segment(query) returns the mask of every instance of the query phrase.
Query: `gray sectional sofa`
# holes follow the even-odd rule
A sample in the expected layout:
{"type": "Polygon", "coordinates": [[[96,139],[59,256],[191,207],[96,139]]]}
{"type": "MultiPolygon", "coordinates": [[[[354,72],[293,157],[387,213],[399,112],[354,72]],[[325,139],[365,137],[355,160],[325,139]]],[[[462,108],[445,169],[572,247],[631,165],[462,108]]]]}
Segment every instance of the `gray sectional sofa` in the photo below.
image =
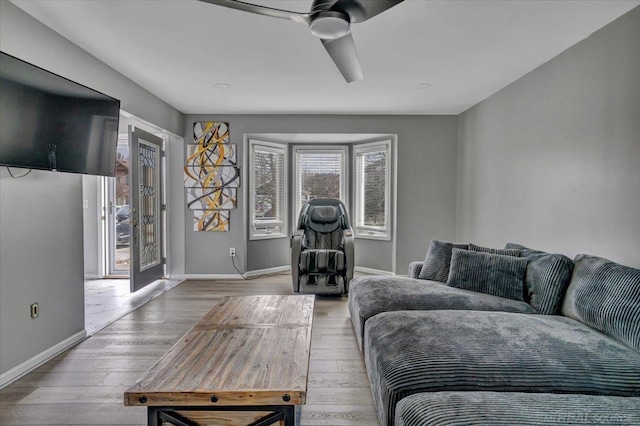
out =
{"type": "Polygon", "coordinates": [[[579,255],[572,261],[565,256],[547,253],[511,243],[499,250],[432,240],[425,261],[410,264],[409,277],[360,276],[351,282],[349,297],[349,308],[355,333],[364,357],[380,424],[403,426],[482,424],[640,424],[640,270],[623,266],[595,256],[579,255]]]}

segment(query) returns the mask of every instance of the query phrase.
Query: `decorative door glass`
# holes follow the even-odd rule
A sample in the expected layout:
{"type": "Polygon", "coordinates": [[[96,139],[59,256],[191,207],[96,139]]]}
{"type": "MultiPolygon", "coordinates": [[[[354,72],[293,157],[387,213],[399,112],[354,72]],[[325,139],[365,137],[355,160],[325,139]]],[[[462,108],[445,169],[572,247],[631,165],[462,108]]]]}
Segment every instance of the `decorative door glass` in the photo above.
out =
{"type": "Polygon", "coordinates": [[[139,235],[140,241],[140,271],[143,271],[161,263],[160,230],[160,216],[161,212],[160,205],[160,151],[158,146],[140,139],[139,144],[139,203],[138,222],[139,232],[134,232],[134,237],[139,235]]]}

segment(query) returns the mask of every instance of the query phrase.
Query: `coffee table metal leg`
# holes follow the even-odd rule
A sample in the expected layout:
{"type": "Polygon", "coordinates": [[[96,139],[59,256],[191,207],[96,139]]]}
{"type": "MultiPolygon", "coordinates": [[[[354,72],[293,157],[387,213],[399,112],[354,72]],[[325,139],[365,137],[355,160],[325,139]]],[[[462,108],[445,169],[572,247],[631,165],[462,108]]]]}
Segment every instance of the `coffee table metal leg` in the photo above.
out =
{"type": "Polygon", "coordinates": [[[285,405],[287,406],[283,406],[284,414],[284,422],[285,426],[296,426],[296,406],[292,405],[285,405]]]}
{"type": "Polygon", "coordinates": [[[148,426],[160,426],[161,422],[159,416],[159,408],[157,407],[148,406],[147,408],[148,413],[147,418],[148,416],[148,426]]]}
{"type": "Polygon", "coordinates": [[[296,426],[300,424],[301,406],[291,405],[285,405],[281,406],[244,406],[202,407],[189,406],[183,407],[168,407],[148,406],[148,426],[161,426],[164,421],[177,426],[193,426],[198,424],[192,421],[176,412],[176,410],[187,411],[273,411],[272,413],[252,423],[251,426],[262,426],[271,425],[282,420],[285,426],[296,426]]]}

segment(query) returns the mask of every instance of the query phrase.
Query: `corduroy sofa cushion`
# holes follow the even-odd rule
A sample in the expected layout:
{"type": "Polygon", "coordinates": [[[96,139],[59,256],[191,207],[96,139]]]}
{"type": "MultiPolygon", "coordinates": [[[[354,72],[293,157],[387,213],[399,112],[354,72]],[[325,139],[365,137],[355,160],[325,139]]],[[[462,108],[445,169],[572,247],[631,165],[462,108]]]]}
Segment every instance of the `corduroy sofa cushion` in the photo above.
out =
{"type": "Polygon", "coordinates": [[[516,257],[521,257],[521,251],[518,249],[501,249],[485,247],[476,245],[472,243],[469,243],[468,250],[479,252],[516,257]]]}
{"type": "Polygon", "coordinates": [[[414,394],[403,399],[397,404],[395,426],[464,426],[475,424],[536,426],[541,425],[555,426],[574,425],[640,425],[640,398],[597,395],[524,393],[504,392],[430,392],[414,394]]]}
{"type": "Polygon", "coordinates": [[[529,303],[541,314],[550,315],[560,314],[563,298],[570,280],[573,268],[573,261],[564,255],[549,253],[533,249],[514,243],[507,243],[504,248],[520,250],[522,257],[528,261],[525,277],[525,287],[524,300],[529,303]]]}
{"type": "Polygon", "coordinates": [[[449,274],[449,266],[453,248],[467,249],[469,245],[437,240],[431,240],[428,249],[424,264],[419,274],[418,278],[421,279],[442,282],[446,282],[449,274]]]}
{"type": "MultiPolygon", "coordinates": [[[[575,267],[565,298],[562,311],[565,316],[572,318],[621,341],[640,352],[640,270],[624,266],[599,257],[581,254],[576,256],[574,260],[575,267]]],[[[637,377],[640,384],[640,376],[637,377]]]]}
{"type": "Polygon", "coordinates": [[[640,396],[640,353],[578,321],[565,317],[492,312],[460,311],[402,311],[381,313],[369,319],[365,326],[365,361],[380,425],[392,425],[395,417],[396,404],[403,398],[414,393],[446,391],[482,391],[603,394],[615,396],[640,396]]]}
{"type": "Polygon", "coordinates": [[[523,295],[524,278],[528,260],[517,257],[505,255],[494,254],[490,252],[479,252],[453,248],[450,267],[450,271],[447,282],[448,286],[497,296],[518,301],[524,301],[523,295]]]}
{"type": "Polygon", "coordinates": [[[401,277],[379,276],[362,276],[353,279],[350,284],[348,307],[356,336],[360,349],[364,352],[363,343],[364,329],[366,321],[370,318],[382,312],[405,310],[457,310],[500,311],[522,313],[537,313],[529,304],[491,295],[450,287],[442,283],[401,277]]]}

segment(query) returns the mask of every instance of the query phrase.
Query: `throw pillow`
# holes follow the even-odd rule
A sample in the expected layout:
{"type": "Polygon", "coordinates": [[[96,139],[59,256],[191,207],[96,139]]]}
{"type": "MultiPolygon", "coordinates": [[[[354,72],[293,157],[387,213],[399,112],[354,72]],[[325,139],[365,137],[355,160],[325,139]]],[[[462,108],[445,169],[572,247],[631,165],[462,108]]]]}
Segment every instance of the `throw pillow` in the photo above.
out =
{"type": "Polygon", "coordinates": [[[509,256],[520,257],[522,252],[518,249],[500,249],[478,246],[470,242],[468,249],[472,251],[503,255],[509,256]]]}
{"type": "Polygon", "coordinates": [[[433,281],[446,282],[449,274],[449,265],[451,260],[452,250],[454,248],[466,249],[469,244],[460,244],[451,242],[436,240],[431,240],[425,260],[424,264],[418,276],[419,279],[431,280],[433,281]]]}
{"type": "Polygon", "coordinates": [[[484,293],[518,301],[523,301],[523,286],[527,263],[526,259],[510,256],[464,250],[453,248],[452,253],[450,271],[447,282],[448,286],[484,293]]]}
{"type": "Polygon", "coordinates": [[[517,249],[521,251],[522,257],[527,259],[528,263],[525,278],[525,301],[541,314],[550,315],[555,315],[560,313],[564,296],[571,277],[573,266],[573,261],[564,255],[547,253],[509,242],[504,248],[511,249],[517,249]]]}
{"type": "Polygon", "coordinates": [[[563,315],[572,318],[585,324],[628,345],[640,352],[640,269],[624,266],[599,257],[580,254],[574,260],[575,267],[565,298],[562,310],[563,315]]]}

